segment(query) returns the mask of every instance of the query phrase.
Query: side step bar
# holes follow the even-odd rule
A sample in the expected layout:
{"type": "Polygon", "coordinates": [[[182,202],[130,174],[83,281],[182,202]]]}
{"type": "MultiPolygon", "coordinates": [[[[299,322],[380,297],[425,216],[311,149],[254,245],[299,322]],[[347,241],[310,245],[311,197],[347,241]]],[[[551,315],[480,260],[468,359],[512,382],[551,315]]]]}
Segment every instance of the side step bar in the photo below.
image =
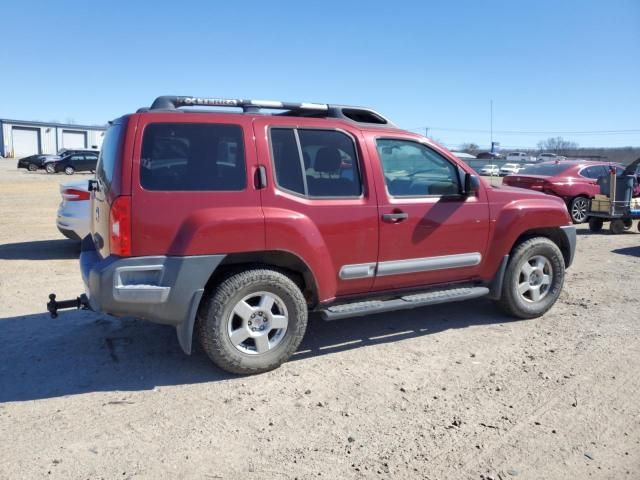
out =
{"type": "Polygon", "coordinates": [[[490,290],[486,287],[479,287],[466,287],[446,289],[408,295],[397,298],[386,300],[373,300],[349,303],[331,306],[321,311],[321,314],[324,320],[329,321],[345,318],[412,308],[429,305],[472,299],[488,295],[490,290]]]}

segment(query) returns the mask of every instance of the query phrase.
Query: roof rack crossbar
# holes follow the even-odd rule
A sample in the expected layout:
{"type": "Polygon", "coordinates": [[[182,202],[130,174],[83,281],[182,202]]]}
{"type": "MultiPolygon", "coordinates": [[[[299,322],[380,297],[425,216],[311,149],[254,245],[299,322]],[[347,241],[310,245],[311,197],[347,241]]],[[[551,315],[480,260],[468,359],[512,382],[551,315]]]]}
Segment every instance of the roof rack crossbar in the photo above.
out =
{"type": "Polygon", "coordinates": [[[241,108],[245,111],[251,111],[257,109],[273,109],[299,111],[327,111],[330,107],[326,104],[303,102],[301,103],[264,100],[209,98],[185,96],[162,96],[155,99],[149,110],[172,110],[181,107],[236,107],[241,108]]]}

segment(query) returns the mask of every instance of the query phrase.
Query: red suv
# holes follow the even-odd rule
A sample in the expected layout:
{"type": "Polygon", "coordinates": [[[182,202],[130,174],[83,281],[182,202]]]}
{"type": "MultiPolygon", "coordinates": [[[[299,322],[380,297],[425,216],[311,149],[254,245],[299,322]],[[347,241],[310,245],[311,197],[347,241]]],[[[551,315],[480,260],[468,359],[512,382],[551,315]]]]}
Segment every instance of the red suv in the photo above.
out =
{"type": "Polygon", "coordinates": [[[558,196],[565,200],[573,222],[577,224],[586,222],[588,218],[587,213],[589,209],[590,200],[600,193],[600,189],[596,179],[609,174],[611,164],[621,172],[623,170],[620,166],[609,163],[601,162],[575,161],[552,161],[528,165],[516,174],[510,175],[503,179],[503,184],[511,186],[536,190],[558,196]]]}
{"type": "Polygon", "coordinates": [[[575,249],[575,231],[562,200],[536,192],[484,185],[469,167],[447,151],[416,134],[398,129],[381,115],[367,108],[320,104],[160,96],[151,107],[112,121],[105,137],[92,190],[93,233],[84,240],[80,261],[90,308],[115,315],[139,317],[174,326],[182,349],[190,354],[194,332],[209,357],[223,369],[237,373],[257,373],[277,367],[296,351],[306,331],[308,311],[315,311],[328,320],[486,296],[497,301],[509,314],[522,318],[535,318],[548,310],[558,298],[575,249]],[[197,111],[180,107],[239,107],[242,112],[197,111]],[[278,109],[272,116],[260,112],[267,109],[278,109]]]}

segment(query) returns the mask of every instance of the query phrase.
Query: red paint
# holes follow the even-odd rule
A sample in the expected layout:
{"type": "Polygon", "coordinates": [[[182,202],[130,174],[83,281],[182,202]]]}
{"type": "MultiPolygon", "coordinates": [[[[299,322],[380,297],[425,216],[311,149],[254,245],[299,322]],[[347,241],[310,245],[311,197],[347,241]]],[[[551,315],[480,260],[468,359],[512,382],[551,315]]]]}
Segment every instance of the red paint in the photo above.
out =
{"type": "Polygon", "coordinates": [[[465,172],[474,173],[469,167],[441,147],[418,135],[393,128],[365,128],[344,120],[223,113],[151,112],[130,115],[112,190],[106,197],[109,204],[122,195],[130,195],[131,256],[225,254],[240,252],[281,251],[294,254],[311,269],[318,289],[318,300],[325,302],[341,296],[473,279],[488,281],[493,277],[503,256],[509,253],[516,239],[530,228],[566,226],[570,221],[564,204],[557,198],[527,190],[489,187],[482,182],[476,195],[449,199],[436,198],[394,199],[388,196],[375,142],[378,136],[422,142],[446,157],[465,172]],[[155,122],[186,123],[222,123],[240,125],[244,133],[247,179],[246,190],[237,192],[166,192],[145,190],[140,183],[140,163],[142,136],[147,125],[155,122]],[[363,186],[363,196],[351,199],[308,199],[279,190],[275,184],[268,138],[268,127],[275,126],[339,129],[350,135],[355,141],[363,186]],[[479,252],[483,260],[477,266],[406,275],[346,280],[339,279],[340,268],[347,265],[466,253],[479,252]],[[406,221],[395,224],[382,222],[382,214],[404,211],[410,215],[406,221]],[[254,185],[254,175],[260,165],[266,168],[267,188],[260,189],[254,185]]]}

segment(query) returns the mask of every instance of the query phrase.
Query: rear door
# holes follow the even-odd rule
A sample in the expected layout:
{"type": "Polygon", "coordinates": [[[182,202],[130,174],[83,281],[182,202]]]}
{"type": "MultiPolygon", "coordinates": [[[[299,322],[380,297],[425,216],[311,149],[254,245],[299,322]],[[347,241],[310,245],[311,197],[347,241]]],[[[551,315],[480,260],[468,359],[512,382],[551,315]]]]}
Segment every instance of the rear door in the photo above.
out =
{"type": "Polygon", "coordinates": [[[375,190],[363,146],[363,139],[360,131],[347,125],[336,128],[327,125],[326,120],[279,117],[257,118],[254,123],[259,158],[264,160],[267,172],[268,187],[262,191],[262,202],[265,213],[267,249],[292,252],[308,262],[318,262],[324,265],[319,269],[332,277],[323,280],[322,284],[333,286],[326,291],[329,297],[367,292],[371,288],[377,259],[378,240],[377,205],[375,190]]]}
{"type": "Polygon", "coordinates": [[[375,290],[398,289],[473,279],[478,275],[487,247],[489,231],[489,209],[485,190],[481,187],[477,195],[461,195],[461,184],[464,173],[454,161],[432,147],[417,140],[379,136],[371,133],[367,143],[372,159],[376,159],[376,187],[379,194],[380,209],[379,224],[380,240],[377,273],[374,285],[375,290]]]}

